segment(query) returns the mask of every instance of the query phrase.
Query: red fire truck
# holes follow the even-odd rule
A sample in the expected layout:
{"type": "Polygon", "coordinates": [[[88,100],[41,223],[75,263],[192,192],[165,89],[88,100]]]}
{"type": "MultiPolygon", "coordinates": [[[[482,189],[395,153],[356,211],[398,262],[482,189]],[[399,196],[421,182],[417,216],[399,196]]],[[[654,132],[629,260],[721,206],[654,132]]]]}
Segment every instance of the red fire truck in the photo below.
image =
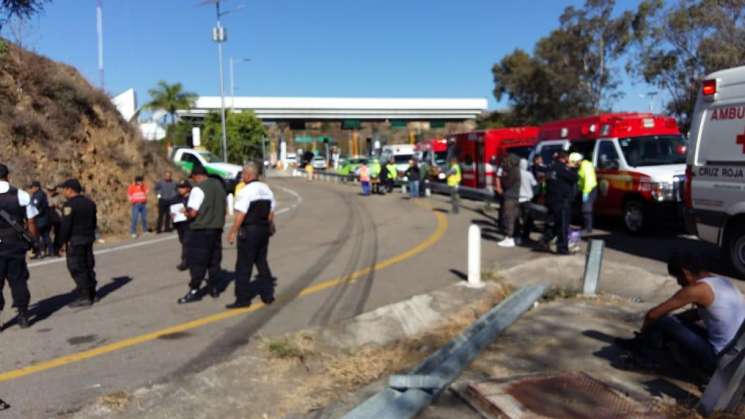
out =
{"type": "Polygon", "coordinates": [[[444,181],[447,170],[448,156],[448,141],[443,138],[433,138],[416,143],[415,153],[419,161],[427,164],[430,169],[428,176],[431,180],[444,181]]]}
{"type": "Polygon", "coordinates": [[[462,180],[461,185],[474,188],[487,188],[492,187],[497,163],[501,158],[509,153],[515,154],[524,158],[528,158],[537,142],[538,134],[538,128],[534,127],[512,127],[457,134],[447,138],[454,144],[452,155],[457,157],[462,169],[462,180]]]}
{"type": "Polygon", "coordinates": [[[623,217],[624,224],[629,231],[636,233],[641,232],[651,225],[651,219],[675,219],[681,216],[686,156],[686,141],[673,118],[649,113],[611,113],[547,123],[540,127],[539,141],[534,152],[540,154],[546,164],[550,164],[555,153],[560,150],[580,153],[594,164],[598,177],[598,196],[595,206],[595,213],[623,217]]]}

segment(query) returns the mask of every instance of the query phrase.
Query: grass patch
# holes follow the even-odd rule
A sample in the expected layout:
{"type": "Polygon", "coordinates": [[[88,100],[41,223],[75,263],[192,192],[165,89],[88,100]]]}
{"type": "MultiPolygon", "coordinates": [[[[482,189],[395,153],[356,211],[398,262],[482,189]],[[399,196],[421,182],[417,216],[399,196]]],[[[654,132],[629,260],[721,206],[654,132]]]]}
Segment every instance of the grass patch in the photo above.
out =
{"type": "Polygon", "coordinates": [[[578,289],[566,287],[551,287],[546,291],[542,297],[542,302],[548,302],[560,299],[570,299],[575,298],[581,293],[578,289]]]}
{"type": "Polygon", "coordinates": [[[490,270],[482,274],[482,280],[485,282],[502,282],[506,279],[505,278],[501,272],[497,270],[490,270]]]}
{"type": "Polygon", "coordinates": [[[122,391],[119,391],[105,395],[100,398],[100,404],[113,411],[118,412],[122,412],[132,399],[131,395],[126,392],[122,391]]]}
{"type": "Polygon", "coordinates": [[[288,340],[281,340],[277,341],[272,341],[267,343],[267,349],[272,356],[278,358],[282,359],[299,358],[303,358],[305,354],[300,348],[288,340]]]}

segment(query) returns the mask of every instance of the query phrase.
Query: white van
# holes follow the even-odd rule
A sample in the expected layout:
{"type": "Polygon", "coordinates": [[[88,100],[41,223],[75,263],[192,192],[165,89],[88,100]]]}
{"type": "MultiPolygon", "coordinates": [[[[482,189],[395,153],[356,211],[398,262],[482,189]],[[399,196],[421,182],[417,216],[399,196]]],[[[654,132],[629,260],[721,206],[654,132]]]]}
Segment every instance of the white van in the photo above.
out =
{"type": "Polygon", "coordinates": [[[719,245],[725,258],[741,276],[745,276],[745,66],[712,73],[706,78],[699,93],[691,126],[690,147],[687,163],[685,192],[688,228],[704,240],[719,245]]]}
{"type": "Polygon", "coordinates": [[[411,144],[401,144],[397,145],[387,145],[382,147],[381,154],[381,164],[390,160],[393,159],[398,173],[401,175],[408,169],[410,160],[415,157],[415,145],[411,144]]]}

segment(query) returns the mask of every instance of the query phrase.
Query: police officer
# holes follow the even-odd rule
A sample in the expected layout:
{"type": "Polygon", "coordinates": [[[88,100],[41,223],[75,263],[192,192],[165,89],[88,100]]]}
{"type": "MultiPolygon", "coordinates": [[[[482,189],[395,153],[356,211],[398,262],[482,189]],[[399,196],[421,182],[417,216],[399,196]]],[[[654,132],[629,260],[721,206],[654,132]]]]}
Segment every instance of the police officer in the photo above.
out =
{"type": "Polygon", "coordinates": [[[236,200],[235,207],[236,213],[234,222],[229,232],[228,241],[232,244],[237,240],[236,280],[235,289],[236,302],[225,307],[229,309],[235,309],[249,306],[251,297],[251,277],[254,263],[258,271],[256,284],[262,303],[271,304],[274,300],[274,288],[275,280],[272,276],[267,260],[268,247],[270,237],[273,233],[273,225],[275,202],[274,195],[267,185],[257,180],[258,176],[258,169],[255,163],[249,163],[244,168],[242,177],[246,185],[241,191],[236,200]]]}
{"type": "Polygon", "coordinates": [[[76,290],[78,294],[78,299],[67,306],[71,308],[86,307],[92,305],[96,298],[96,287],[95,258],[93,252],[93,244],[96,240],[97,216],[96,204],[90,199],[81,194],[82,189],[81,185],[77,179],[68,179],[60,186],[67,201],[63,207],[59,241],[66,250],[66,257],[68,270],[76,285],[76,290]]]}
{"type": "Polygon", "coordinates": [[[557,242],[557,253],[563,255],[569,255],[568,242],[568,236],[571,217],[571,205],[574,198],[579,177],[574,164],[569,161],[568,153],[564,151],[558,151],[554,162],[547,172],[546,179],[547,183],[546,202],[548,212],[547,226],[543,242],[543,247],[548,248],[551,240],[556,236],[557,242]]]}
{"type": "Polygon", "coordinates": [[[186,215],[192,220],[187,238],[187,246],[188,264],[191,278],[187,294],[178,300],[179,304],[191,303],[199,299],[199,291],[207,273],[209,273],[208,286],[210,295],[215,299],[220,295],[216,285],[221,271],[222,247],[222,234],[225,221],[226,205],[226,193],[224,187],[219,180],[208,176],[205,168],[201,165],[195,165],[191,174],[193,185],[187,204],[186,215]]]}
{"type": "Polygon", "coordinates": [[[29,194],[10,185],[8,181],[9,171],[5,164],[0,164],[0,209],[9,220],[0,217],[0,312],[4,307],[3,290],[6,279],[9,284],[13,300],[13,305],[18,309],[17,323],[22,329],[30,326],[28,311],[30,296],[27,284],[28,276],[28,270],[25,257],[27,252],[30,248],[31,244],[23,240],[22,236],[12,227],[11,223],[21,226],[25,226],[33,237],[37,236],[37,231],[34,219],[39,213],[33,205],[29,194]]]}

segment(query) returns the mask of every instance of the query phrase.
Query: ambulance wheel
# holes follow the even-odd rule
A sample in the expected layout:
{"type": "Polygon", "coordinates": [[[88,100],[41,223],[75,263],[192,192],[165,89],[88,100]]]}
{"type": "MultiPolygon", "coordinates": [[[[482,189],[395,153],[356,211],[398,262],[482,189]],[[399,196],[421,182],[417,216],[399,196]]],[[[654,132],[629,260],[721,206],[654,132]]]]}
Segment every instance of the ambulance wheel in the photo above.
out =
{"type": "Polygon", "coordinates": [[[745,226],[737,226],[731,233],[727,234],[728,239],[727,242],[726,247],[728,259],[732,267],[740,277],[745,278],[745,226]]]}
{"type": "Polygon", "coordinates": [[[644,203],[636,199],[625,202],[623,210],[623,220],[625,229],[633,234],[642,234],[647,223],[647,215],[644,203]]]}

